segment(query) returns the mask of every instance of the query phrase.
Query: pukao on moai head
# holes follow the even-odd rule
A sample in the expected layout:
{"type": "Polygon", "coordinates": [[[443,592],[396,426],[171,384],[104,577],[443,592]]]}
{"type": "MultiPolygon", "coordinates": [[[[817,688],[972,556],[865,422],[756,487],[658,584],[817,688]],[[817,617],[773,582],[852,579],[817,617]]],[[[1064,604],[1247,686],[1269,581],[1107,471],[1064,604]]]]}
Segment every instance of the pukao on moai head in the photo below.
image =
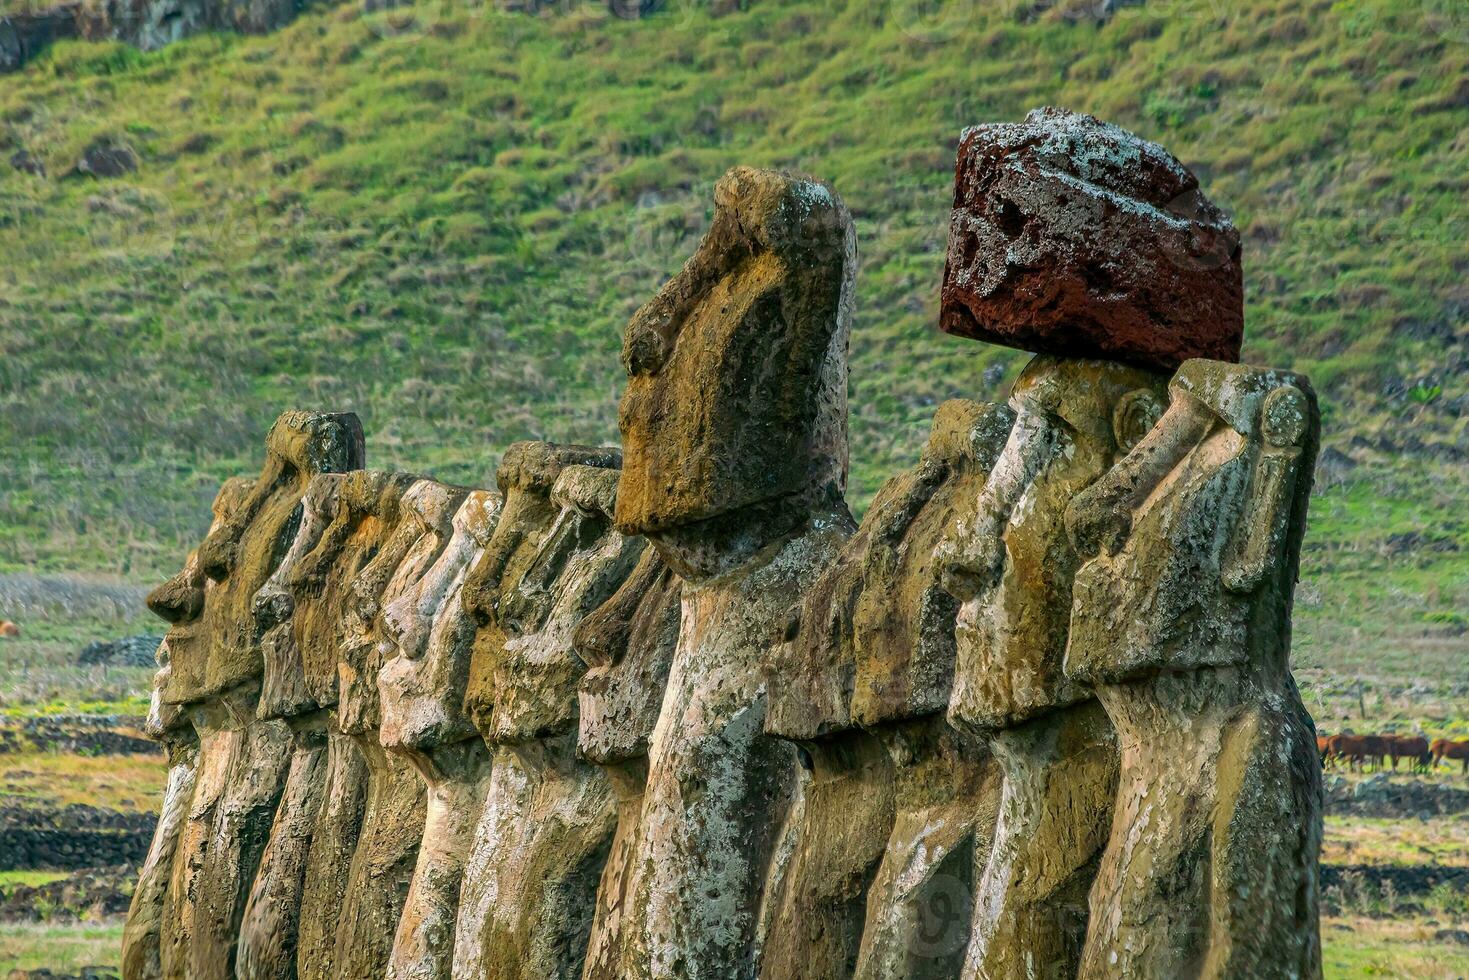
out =
{"type": "Polygon", "coordinates": [[[618,980],[623,918],[647,777],[649,744],[660,712],[679,631],[682,582],[653,547],[648,547],[616,593],[582,621],[573,634],[572,647],[588,667],[578,689],[579,713],[578,754],[609,774],[617,806],[617,825],[597,893],[597,903],[587,948],[583,980],[618,980]]]}
{"type": "MultiPolygon", "coordinates": [[[[300,652],[306,687],[312,701],[326,709],[338,704],[338,660],[349,621],[362,612],[351,591],[354,586],[375,597],[414,541],[416,526],[399,533],[402,496],[420,477],[413,474],[360,470],[343,475],[333,499],[332,519],[314,549],[300,562],[290,584],[294,608],[291,620],[300,652]],[[376,575],[370,582],[363,569],[381,556],[376,575]]],[[[329,728],[324,797],[312,829],[301,896],[296,967],[299,980],[325,980],[336,977],[335,954],[337,929],[367,802],[369,777],[366,760],[356,741],[334,724],[329,728]]],[[[409,792],[417,791],[417,781],[410,772],[402,773],[409,792]]]]}
{"type": "MultiPolygon", "coordinates": [[[[171,625],[156,654],[157,667],[143,732],[164,745],[169,758],[169,771],[158,824],[133,894],[123,934],[122,971],[126,980],[155,980],[163,975],[162,950],[166,934],[172,953],[189,938],[178,926],[183,917],[179,891],[174,885],[177,858],[189,828],[199,754],[199,741],[187,709],[161,699],[172,668],[173,646],[185,651],[199,642],[196,627],[211,585],[200,567],[197,551],[191,552],[181,572],[148,594],[148,607],[171,625]]],[[[213,504],[213,528],[223,523],[249,492],[252,481],[236,477],[223,483],[213,504]]],[[[193,838],[199,838],[203,829],[195,823],[193,838]]],[[[178,881],[185,885],[185,870],[180,867],[178,881]]]]}
{"type": "Polygon", "coordinates": [[[451,535],[429,571],[414,585],[387,605],[383,619],[396,654],[384,664],[378,678],[382,718],[381,745],[412,762],[426,785],[427,801],[426,817],[413,877],[401,916],[386,976],[390,978],[449,978],[453,954],[453,934],[463,873],[490,769],[491,755],[463,708],[475,623],[460,600],[466,571],[490,541],[501,502],[498,495],[486,490],[471,490],[453,517],[451,535]]]}
{"type": "Polygon", "coordinates": [[[1022,123],[973,127],[961,139],[941,315],[943,330],[1038,352],[1011,392],[1016,423],[977,503],[977,513],[944,546],[950,589],[962,599],[956,635],[959,659],[948,716],[955,725],[987,737],[1006,774],[993,850],[979,885],[965,977],[1008,975],[1033,966],[1044,974],[1074,976],[1086,928],[1087,891],[1106,840],[1117,776],[1116,736],[1088,687],[1063,675],[1074,576],[1081,560],[1065,531],[1064,508],[1145,435],[1163,408],[1163,378],[1155,372],[1194,356],[1237,357],[1243,330],[1238,236],[1228,219],[1201,194],[1196,178],[1164,149],[1092,117],[1049,108],[1035,111],[1022,123]]]}
{"type": "Polygon", "coordinates": [[[811,774],[795,837],[798,842],[766,940],[768,976],[847,976],[854,958],[860,978],[948,976],[956,973],[968,931],[966,892],[973,887],[974,864],[983,861],[998,795],[998,780],[985,750],[950,729],[944,719],[955,669],[954,619],[958,601],[944,590],[934,548],[955,524],[967,518],[1006,437],[1013,414],[1005,406],[953,400],[940,406],[918,466],[886,482],[836,561],[808,587],[786,626],[786,641],[769,672],[771,703],[766,730],[804,743],[811,774]]]}
{"type": "Polygon", "coordinates": [[[362,823],[341,905],[333,957],[336,976],[384,976],[390,968],[398,925],[412,883],[426,818],[426,796],[422,778],[402,756],[386,751],[379,740],[382,720],[378,678],[383,666],[398,650],[385,612],[401,597],[410,593],[432,568],[453,537],[453,522],[469,491],[420,478],[401,495],[397,527],[350,584],[340,643],[338,725],[359,747],[368,772],[362,823]]]}
{"type": "Polygon", "coordinates": [[[197,701],[261,677],[263,658],[253,600],[286,552],[294,536],[298,507],[312,477],[319,473],[348,471],[362,467],[364,454],[363,429],[356,415],[286,412],[274,423],[266,439],[267,460],[249,495],[222,526],[213,530],[198,551],[205,575],[219,583],[219,595],[207,606],[200,628],[209,641],[202,664],[189,663],[184,671],[176,658],[164,699],[180,703],[197,701]]]}
{"type": "Polygon", "coordinates": [[[1090,559],[1077,575],[1066,671],[1094,685],[1117,729],[1122,751],[1122,771],[1111,840],[1092,892],[1093,919],[1082,964],[1082,975],[1313,977],[1321,974],[1317,899],[1322,793],[1313,727],[1289,671],[1290,613],[1319,431],[1315,394],[1300,374],[1190,359],[1170,383],[1171,406],[1156,426],[1111,472],[1072,501],[1066,517],[1078,549],[1090,559]]]}
{"type": "Polygon", "coordinates": [[[581,974],[598,882],[614,829],[615,807],[607,775],[577,757],[577,686],[587,666],[572,649],[573,632],[583,619],[611,596],[633,568],[644,542],[619,535],[610,525],[618,478],[616,451],[522,443],[509,451],[497,477],[506,494],[506,518],[514,511],[514,526],[502,521],[476,572],[474,609],[486,618],[475,651],[492,674],[478,691],[479,724],[496,757],[464,885],[456,939],[455,974],[499,978],[575,978],[581,974]]]}
{"type": "Polygon", "coordinates": [[[650,771],[625,914],[622,977],[749,976],[757,972],[758,913],[782,821],[797,786],[795,746],[764,733],[765,675],[791,600],[834,556],[854,528],[842,498],[847,468],[847,351],[856,267],[854,230],[847,210],[828,187],[785,174],[736,167],[717,182],[712,227],[687,265],[628,323],[622,358],[630,379],[619,410],[625,464],[617,502],[617,525],[624,534],[646,534],[669,566],[685,579],[681,633],[660,718],[650,746],[650,771]]]}

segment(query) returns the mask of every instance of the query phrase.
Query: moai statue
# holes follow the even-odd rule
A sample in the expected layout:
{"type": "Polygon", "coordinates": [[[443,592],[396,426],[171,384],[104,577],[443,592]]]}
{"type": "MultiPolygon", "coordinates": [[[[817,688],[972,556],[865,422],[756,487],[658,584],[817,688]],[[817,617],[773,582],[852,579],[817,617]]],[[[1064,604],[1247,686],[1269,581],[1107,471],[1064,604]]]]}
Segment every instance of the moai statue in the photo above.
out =
{"type": "MultiPolygon", "coordinates": [[[[302,661],[307,690],[314,703],[331,710],[338,704],[338,660],[349,611],[355,616],[359,607],[350,591],[355,586],[370,594],[382,585],[412,544],[417,525],[398,533],[403,495],[420,478],[413,474],[363,470],[347,473],[338,485],[331,523],[312,552],[302,561],[292,581],[293,626],[302,661]],[[373,586],[361,572],[379,555],[384,557],[373,586]]],[[[299,919],[297,974],[300,980],[335,980],[336,935],[367,800],[368,772],[363,754],[352,737],[343,733],[334,720],[329,727],[324,798],[311,832],[299,919]]]]}
{"type": "Polygon", "coordinates": [[[617,824],[597,892],[597,903],[586,952],[583,980],[617,980],[634,844],[638,838],[648,767],[648,747],[661,707],[679,631],[682,583],[653,548],[644,548],[638,564],[615,594],[585,619],[573,634],[573,650],[588,666],[578,691],[580,717],[577,750],[582,757],[606,771],[616,800],[617,824]]]}
{"type": "Polygon", "coordinates": [[[649,775],[627,889],[620,976],[630,979],[738,980],[759,975],[758,920],[780,830],[797,788],[797,747],[765,732],[766,674],[793,599],[832,560],[855,528],[843,501],[847,459],[846,356],[855,278],[855,237],[849,213],[828,187],[787,175],[738,167],[717,182],[712,228],[686,266],[628,323],[622,357],[630,378],[620,409],[624,462],[615,520],[622,534],[645,534],[684,583],[680,633],[662,709],[649,748],[649,775]]]}
{"type": "Polygon", "coordinates": [[[316,549],[335,514],[336,502],[345,474],[325,473],[314,476],[304,495],[296,535],[275,571],[255,596],[254,607],[264,655],[264,673],[257,718],[284,721],[290,729],[293,743],[284,789],[241,921],[235,973],[242,980],[292,980],[296,975],[297,939],[303,885],[313,830],[325,798],[328,712],[318,706],[307,689],[300,641],[294,617],[299,611],[304,618],[312,597],[306,589],[294,589],[303,560],[316,549]]]}
{"type": "Polygon", "coordinates": [[[506,499],[501,523],[465,587],[465,603],[479,621],[469,703],[484,741],[494,749],[494,764],[462,892],[453,975],[510,980],[575,980],[581,975],[598,885],[615,827],[616,809],[609,779],[602,770],[577,757],[577,688],[587,665],[573,652],[572,634],[584,617],[607,600],[632,570],[644,541],[625,538],[610,527],[618,477],[616,450],[521,442],[507,451],[496,477],[506,499]]]}
{"type": "Polygon", "coordinates": [[[399,922],[386,977],[448,980],[453,957],[454,931],[463,872],[490,773],[491,755],[463,707],[475,624],[460,599],[465,574],[489,542],[501,504],[499,496],[483,489],[468,492],[453,519],[451,537],[424,578],[385,608],[386,632],[397,654],[385,664],[378,677],[382,718],[382,746],[410,761],[424,781],[427,798],[426,819],[412,880],[399,922]]]}
{"type": "Polygon", "coordinates": [[[428,480],[418,480],[403,494],[399,524],[374,558],[364,567],[350,587],[340,649],[338,725],[358,746],[369,774],[362,821],[339,913],[334,957],[336,974],[345,977],[380,977],[387,974],[401,914],[410,889],[426,818],[426,795],[423,782],[409,761],[382,746],[378,675],[395,650],[385,612],[397,598],[410,592],[432,567],[451,539],[454,518],[469,491],[428,480]]]}
{"type": "Polygon", "coordinates": [[[1072,500],[1066,519],[1080,554],[1091,557],[1076,575],[1066,673],[1093,686],[1117,731],[1121,752],[1121,775],[1111,837],[1091,894],[1091,921],[1081,968],[1082,976],[1321,977],[1317,866],[1322,829],[1322,788],[1314,729],[1289,672],[1290,613],[1319,432],[1315,395],[1304,376],[1201,359],[1184,362],[1170,385],[1171,404],[1159,423],[1110,473],[1072,500]]]}
{"type": "Polygon", "coordinates": [[[957,975],[969,932],[970,902],[977,867],[983,867],[999,797],[999,774],[983,745],[952,730],[945,719],[955,664],[954,620],[958,602],[942,588],[934,550],[944,534],[967,516],[1004,441],[1013,416],[1006,407],[954,400],[940,406],[918,467],[887,481],[838,559],[808,588],[786,627],[787,641],[770,671],[771,701],[766,730],[800,742],[809,775],[791,821],[789,855],[767,904],[762,977],[950,978],[957,975]]]}
{"type": "Polygon", "coordinates": [[[1144,437],[1163,409],[1163,377],[1153,372],[1195,355],[1237,357],[1242,321],[1238,235],[1223,214],[1202,196],[1195,177],[1163,149],[1091,117],[1044,108],[1021,123],[974,127],[962,138],[940,321],[946,331],[1038,351],[1011,391],[1016,422],[977,502],[976,517],[946,544],[949,589],[962,600],[956,628],[958,661],[948,717],[956,727],[987,739],[1005,774],[992,851],[978,885],[964,978],[1076,976],[1088,918],[1087,898],[1111,825],[1119,761],[1113,729],[1089,685],[1063,674],[1074,578],[1081,561],[1065,530],[1065,507],[1144,437]]]}
{"type": "MultiPolygon", "coordinates": [[[[131,901],[123,936],[122,967],[123,980],[159,980],[162,975],[161,945],[165,924],[183,911],[177,894],[170,891],[181,838],[189,822],[199,759],[199,741],[186,711],[178,705],[164,702],[161,695],[171,672],[174,646],[183,649],[199,644],[196,626],[212,583],[204,575],[194,550],[179,573],[148,596],[148,607],[171,625],[156,655],[159,670],[155,676],[144,733],[163,744],[170,762],[159,821],[131,901]]],[[[251,480],[236,477],[225,482],[216,496],[212,529],[220,526],[251,490],[251,480]]]]}
{"type": "Polygon", "coordinates": [[[288,776],[296,740],[289,726],[278,718],[259,720],[258,703],[264,667],[262,625],[255,615],[254,597],[289,551],[299,525],[303,496],[315,475],[361,468],[364,453],[362,428],[356,416],[292,412],[282,415],[268,434],[266,462],[248,497],[223,526],[211,533],[199,550],[204,571],[220,585],[205,606],[202,626],[209,632],[203,691],[207,697],[195,722],[195,728],[238,728],[241,738],[218,803],[198,881],[198,908],[189,955],[189,980],[224,980],[235,973],[238,938],[244,910],[288,776]]]}

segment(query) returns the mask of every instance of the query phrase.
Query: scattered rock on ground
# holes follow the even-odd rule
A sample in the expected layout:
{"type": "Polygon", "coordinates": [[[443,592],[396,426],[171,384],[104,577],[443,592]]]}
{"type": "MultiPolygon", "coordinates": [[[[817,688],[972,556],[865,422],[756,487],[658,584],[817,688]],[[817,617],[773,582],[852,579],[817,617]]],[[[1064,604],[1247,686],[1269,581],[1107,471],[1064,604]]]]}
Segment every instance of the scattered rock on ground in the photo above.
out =
{"type": "Polygon", "coordinates": [[[109,641],[92,641],[79,654],[78,663],[82,665],[107,664],[117,666],[155,667],[155,655],[162,640],[161,636],[144,634],[126,637],[109,641]]]}

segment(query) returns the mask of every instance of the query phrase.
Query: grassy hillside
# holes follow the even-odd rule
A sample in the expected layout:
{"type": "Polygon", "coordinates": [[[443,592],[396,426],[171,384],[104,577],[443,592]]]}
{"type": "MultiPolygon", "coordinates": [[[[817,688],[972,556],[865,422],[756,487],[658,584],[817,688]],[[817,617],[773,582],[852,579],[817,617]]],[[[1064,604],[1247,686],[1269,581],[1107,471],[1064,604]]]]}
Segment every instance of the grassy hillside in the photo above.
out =
{"type": "MultiPolygon", "coordinates": [[[[371,464],[423,469],[450,481],[486,481],[503,446],[518,438],[614,441],[621,324],[691,252],[707,221],[711,183],[735,162],[799,169],[831,181],[857,215],[862,266],[852,356],[853,499],[860,507],[886,476],[914,459],[935,405],[947,396],[1001,397],[1024,355],[940,335],[934,330],[956,135],[966,123],[1019,117],[1044,102],[1088,110],[1162,142],[1193,167],[1246,234],[1247,359],[1308,371],[1324,395],[1328,463],[1313,514],[1302,594],[1298,662],[1348,675],[1419,675],[1463,696],[1469,580],[1465,367],[1469,364],[1469,254],[1464,247],[1469,158],[1469,29],[1443,1],[1164,0],[1122,10],[1103,26],[1026,13],[1015,4],[764,0],[717,19],[692,0],[639,23],[614,21],[590,2],[543,18],[427,0],[391,14],[364,14],[359,4],[315,9],[273,37],[204,37],[147,55],[119,46],[59,45],[0,90],[0,571],[86,570],[143,582],[171,571],[204,526],[212,490],[225,475],[255,470],[261,434],[284,407],[358,410],[368,427],[371,464]],[[71,173],[83,149],[99,141],[126,144],[140,161],[138,172],[106,181],[71,173]],[[44,178],[5,165],[21,149],[45,166],[44,178]]],[[[1329,682],[1320,697],[1358,703],[1346,681],[1329,682]]]]}

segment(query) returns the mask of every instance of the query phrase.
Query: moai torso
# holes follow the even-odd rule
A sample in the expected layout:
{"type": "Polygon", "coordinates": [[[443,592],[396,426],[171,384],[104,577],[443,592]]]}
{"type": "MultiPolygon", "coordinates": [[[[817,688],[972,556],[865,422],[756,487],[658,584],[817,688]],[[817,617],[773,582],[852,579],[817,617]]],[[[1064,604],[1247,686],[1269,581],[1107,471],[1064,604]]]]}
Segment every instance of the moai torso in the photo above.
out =
{"type": "MultiPolygon", "coordinates": [[[[337,656],[353,583],[369,561],[377,555],[397,527],[402,495],[419,478],[411,474],[356,470],[345,475],[336,488],[331,521],[310,553],[300,562],[290,583],[293,611],[290,621],[300,653],[306,691],[314,704],[330,710],[338,703],[337,656]]],[[[333,713],[328,722],[323,798],[310,832],[300,903],[296,964],[297,976],[303,980],[334,979],[336,934],[352,861],[358,843],[368,787],[367,764],[354,738],[342,733],[333,713]]]]}
{"type": "Polygon", "coordinates": [[[609,523],[617,484],[616,451],[521,443],[508,452],[496,478],[507,495],[506,516],[475,572],[470,603],[482,622],[475,653],[490,675],[480,678],[477,721],[494,754],[494,766],[465,879],[456,939],[455,974],[510,980],[580,977],[597,890],[615,826],[615,805],[607,774],[577,757],[577,687],[587,666],[572,650],[572,635],[582,619],[614,594],[635,563],[644,542],[616,534],[609,523]]]}
{"type": "Polygon", "coordinates": [[[398,926],[412,881],[426,820],[427,802],[422,779],[407,760],[382,748],[380,733],[382,723],[378,676],[395,648],[385,612],[427,575],[451,539],[453,518],[464,501],[467,490],[419,479],[402,495],[399,522],[375,557],[364,566],[350,587],[340,650],[338,724],[360,749],[369,775],[361,828],[348,876],[333,955],[337,972],[343,976],[384,976],[389,968],[398,926]]]}
{"type": "Polygon", "coordinates": [[[972,886],[977,847],[981,862],[998,797],[998,781],[980,744],[949,729],[944,720],[954,669],[954,598],[942,588],[935,552],[939,540],[967,513],[1004,441],[1012,414],[1005,408],[955,400],[941,405],[920,464],[885,484],[838,559],[808,588],[787,629],[787,641],[770,672],[771,707],[766,730],[801,742],[808,771],[800,803],[787,826],[789,860],[774,875],[776,894],[767,902],[764,977],[893,977],[952,976],[968,934],[968,903],[955,903],[972,886]]]}
{"type": "MultiPolygon", "coordinates": [[[[144,732],[164,745],[170,764],[159,821],[131,901],[123,936],[122,971],[125,980],[156,980],[163,976],[163,946],[167,943],[169,963],[176,961],[188,934],[180,925],[193,914],[184,910],[189,878],[186,862],[176,862],[181,838],[191,835],[191,813],[200,752],[199,740],[186,710],[161,700],[171,670],[174,646],[184,650],[196,642],[195,626],[202,612],[210,584],[199,565],[197,551],[190,554],[182,571],[147,597],[150,609],[171,624],[157,654],[158,671],[154,680],[144,732]]],[[[214,528],[221,525],[250,491],[251,481],[238,477],[223,484],[214,503],[214,528]]]]}
{"type": "Polygon", "coordinates": [[[584,620],[573,635],[573,649],[588,666],[579,688],[578,754],[607,772],[616,799],[617,826],[597,892],[597,903],[587,948],[583,980],[617,980],[634,846],[638,836],[648,768],[648,745],[659,714],[679,633],[682,582],[650,546],[617,592],[584,620]]]}
{"type": "Polygon", "coordinates": [[[501,505],[500,496],[485,490],[470,490],[453,519],[451,536],[428,573],[414,586],[388,605],[383,617],[396,654],[386,662],[378,677],[382,717],[382,746],[412,763],[425,784],[427,799],[425,824],[412,881],[400,919],[386,976],[392,978],[449,978],[453,954],[453,937],[463,871],[489,776],[491,756],[463,707],[475,624],[460,599],[466,571],[489,543],[501,505]]]}
{"type": "Polygon", "coordinates": [[[666,563],[685,579],[679,636],[660,717],[650,743],[649,776],[626,901],[621,977],[744,978],[759,975],[758,919],[781,825],[797,787],[795,746],[765,733],[766,674],[790,604],[855,529],[842,501],[846,467],[846,353],[855,269],[855,240],[847,210],[825,186],[771,172],[736,168],[717,184],[712,229],[682,271],[633,318],[625,333],[623,358],[630,380],[619,411],[625,464],[616,507],[621,531],[648,535],[666,563]]]}
{"type": "Polygon", "coordinates": [[[1093,683],[1119,733],[1122,771],[1111,841],[1093,892],[1093,917],[1082,966],[1085,976],[1320,977],[1317,859],[1321,832],[1321,790],[1313,727],[1288,672],[1290,609],[1319,427],[1312,390],[1302,376],[1195,359],[1182,366],[1171,384],[1172,405],[1151,433],[1105,479],[1074,500],[1067,518],[1082,553],[1095,556],[1078,573],[1067,672],[1093,683]]]}

